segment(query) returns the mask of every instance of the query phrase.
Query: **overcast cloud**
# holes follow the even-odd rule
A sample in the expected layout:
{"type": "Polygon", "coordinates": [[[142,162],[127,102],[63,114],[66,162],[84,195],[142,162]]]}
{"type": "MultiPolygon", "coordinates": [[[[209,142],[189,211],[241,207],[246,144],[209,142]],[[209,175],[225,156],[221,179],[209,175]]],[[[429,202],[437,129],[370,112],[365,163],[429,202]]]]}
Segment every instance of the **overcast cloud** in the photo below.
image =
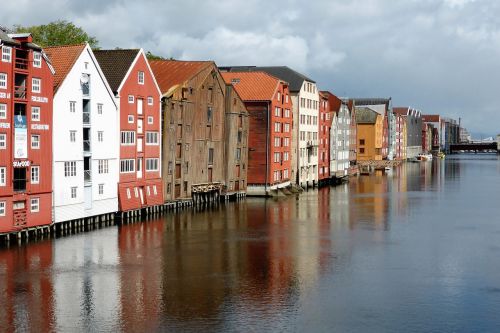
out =
{"type": "Polygon", "coordinates": [[[60,18],[71,21],[98,38],[102,48],[127,47],[140,47],[162,56],[185,60],[215,60],[218,65],[288,65],[317,81],[321,89],[331,91],[339,96],[362,97],[393,97],[393,106],[413,106],[429,114],[436,113],[457,118],[462,116],[462,124],[471,131],[492,134],[500,133],[500,114],[497,99],[500,89],[500,2],[492,0],[323,0],[308,1],[214,0],[196,1],[192,0],[174,1],[149,0],[143,1],[115,0],[104,1],[34,0],[3,1],[0,13],[0,26],[45,24],[60,18]]]}

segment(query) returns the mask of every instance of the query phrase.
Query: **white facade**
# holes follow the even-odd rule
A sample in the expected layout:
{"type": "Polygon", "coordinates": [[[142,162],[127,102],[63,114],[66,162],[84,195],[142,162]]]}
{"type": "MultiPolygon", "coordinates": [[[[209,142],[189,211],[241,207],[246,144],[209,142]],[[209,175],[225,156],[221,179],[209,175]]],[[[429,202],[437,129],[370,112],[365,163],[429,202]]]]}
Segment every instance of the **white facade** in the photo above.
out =
{"type": "Polygon", "coordinates": [[[319,93],[316,84],[305,80],[298,94],[298,123],[298,151],[297,162],[298,182],[300,186],[304,187],[317,185],[318,181],[318,156],[319,124],[319,93]]]}
{"type": "Polygon", "coordinates": [[[337,119],[336,134],[337,138],[336,143],[336,176],[346,176],[348,172],[350,161],[349,163],[350,141],[350,128],[351,118],[350,113],[348,107],[345,103],[342,103],[338,112],[337,119]]]}
{"type": "Polygon", "coordinates": [[[338,171],[337,154],[337,150],[338,150],[337,146],[338,130],[338,121],[337,114],[336,112],[332,112],[332,120],[330,134],[330,176],[335,176],[337,171],[338,171]]]}
{"type": "Polygon", "coordinates": [[[113,94],[88,44],[82,52],[65,78],[60,85],[54,97],[53,116],[53,210],[54,222],[61,222],[86,217],[115,212],[118,210],[119,150],[119,115],[113,94]],[[86,94],[86,82],[88,82],[88,94],[86,94]]]}

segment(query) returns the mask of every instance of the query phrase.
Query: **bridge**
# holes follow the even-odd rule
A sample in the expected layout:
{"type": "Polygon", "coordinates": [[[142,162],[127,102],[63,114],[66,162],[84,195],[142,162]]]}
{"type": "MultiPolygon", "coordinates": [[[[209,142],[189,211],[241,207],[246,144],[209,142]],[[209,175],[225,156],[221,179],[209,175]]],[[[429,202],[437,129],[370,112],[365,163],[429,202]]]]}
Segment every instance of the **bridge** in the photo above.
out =
{"type": "Polygon", "coordinates": [[[481,142],[479,143],[469,143],[451,144],[450,147],[450,152],[453,153],[458,153],[463,151],[468,152],[497,152],[498,154],[498,147],[497,142],[481,142]]]}

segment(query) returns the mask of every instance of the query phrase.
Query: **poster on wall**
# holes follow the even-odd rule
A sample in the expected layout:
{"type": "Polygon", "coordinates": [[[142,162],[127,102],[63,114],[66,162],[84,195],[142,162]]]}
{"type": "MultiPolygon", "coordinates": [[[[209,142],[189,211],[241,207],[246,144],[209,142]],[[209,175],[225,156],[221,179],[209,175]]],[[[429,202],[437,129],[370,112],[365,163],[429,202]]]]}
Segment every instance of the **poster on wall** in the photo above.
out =
{"type": "Polygon", "coordinates": [[[15,137],[14,144],[14,158],[28,158],[27,147],[27,129],[26,116],[20,115],[16,115],[14,118],[14,130],[15,128],[14,137],[15,137]]]}

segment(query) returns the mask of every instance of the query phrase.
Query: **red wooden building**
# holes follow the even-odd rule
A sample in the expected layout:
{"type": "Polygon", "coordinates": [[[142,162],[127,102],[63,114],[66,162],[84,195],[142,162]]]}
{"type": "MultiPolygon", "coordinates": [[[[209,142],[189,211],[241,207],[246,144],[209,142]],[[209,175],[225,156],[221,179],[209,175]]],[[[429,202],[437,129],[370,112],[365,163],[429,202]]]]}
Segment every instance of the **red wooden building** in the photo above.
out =
{"type": "Polygon", "coordinates": [[[0,233],[6,233],[33,227],[51,224],[52,188],[52,134],[53,70],[40,47],[32,43],[31,34],[7,34],[0,30],[0,174],[0,233]]]}
{"type": "Polygon", "coordinates": [[[275,77],[263,72],[227,72],[222,74],[225,81],[232,85],[244,102],[249,114],[249,121],[248,184],[247,191],[248,195],[270,195],[270,191],[289,186],[291,173],[291,149],[293,120],[291,111],[292,104],[287,83],[275,77]]]}
{"type": "Polygon", "coordinates": [[[320,101],[319,110],[319,133],[318,162],[318,180],[320,185],[329,180],[330,178],[330,146],[331,124],[329,101],[328,97],[325,93],[321,92],[319,94],[320,101]]]}
{"type": "Polygon", "coordinates": [[[121,211],[127,211],[163,204],[163,192],[161,174],[161,93],[143,50],[134,49],[132,50],[102,50],[94,51],[95,56],[115,95],[118,99],[120,123],[120,173],[118,189],[119,207],[121,211]]]}

